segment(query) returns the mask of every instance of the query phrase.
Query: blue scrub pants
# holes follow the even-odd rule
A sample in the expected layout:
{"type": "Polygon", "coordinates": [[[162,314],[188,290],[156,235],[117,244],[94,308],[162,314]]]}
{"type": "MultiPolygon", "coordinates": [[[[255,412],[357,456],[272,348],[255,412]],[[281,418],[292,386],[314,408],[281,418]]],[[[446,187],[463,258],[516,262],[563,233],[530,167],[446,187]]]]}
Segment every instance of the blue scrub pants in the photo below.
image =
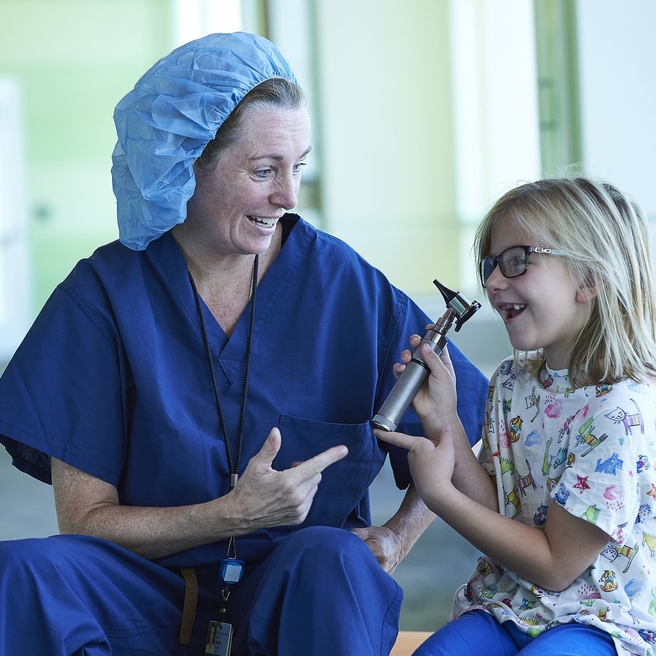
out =
{"type": "MultiPolygon", "coordinates": [[[[217,618],[217,608],[222,605],[217,566],[196,567],[199,584],[198,606],[190,646],[178,644],[185,584],[179,573],[145,560],[110,542],[90,537],[65,535],[45,538],[0,542],[0,655],[35,654],[53,656],[163,656],[171,654],[203,655],[209,620],[217,618]]],[[[248,571],[244,581],[233,588],[228,605],[228,620],[236,626],[232,656],[351,656],[388,655],[397,636],[402,590],[381,568],[363,540],[344,530],[325,527],[311,527],[292,532],[280,540],[265,561],[248,571]]]]}
{"type": "Polygon", "coordinates": [[[599,629],[574,622],[557,626],[547,630],[534,639],[523,633],[511,620],[500,624],[491,614],[478,610],[466,612],[434,633],[414,652],[413,656],[478,656],[483,653],[487,656],[545,656],[618,656],[613,641],[609,634],[599,629]]]}

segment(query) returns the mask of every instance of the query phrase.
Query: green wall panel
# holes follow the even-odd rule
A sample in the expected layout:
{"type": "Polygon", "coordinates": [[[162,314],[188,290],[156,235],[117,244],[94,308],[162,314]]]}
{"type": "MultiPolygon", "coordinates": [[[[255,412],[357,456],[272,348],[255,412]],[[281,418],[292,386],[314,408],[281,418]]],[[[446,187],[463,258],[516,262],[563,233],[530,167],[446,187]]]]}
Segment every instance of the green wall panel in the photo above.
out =
{"type": "Polygon", "coordinates": [[[80,258],[87,256],[98,246],[116,237],[115,203],[111,190],[111,155],[116,139],[112,116],[115,105],[132,87],[141,74],[172,47],[171,0],[0,0],[0,76],[10,76],[20,82],[23,99],[24,132],[31,254],[34,288],[34,315],[39,310],[57,283],[61,281],[80,258]]]}

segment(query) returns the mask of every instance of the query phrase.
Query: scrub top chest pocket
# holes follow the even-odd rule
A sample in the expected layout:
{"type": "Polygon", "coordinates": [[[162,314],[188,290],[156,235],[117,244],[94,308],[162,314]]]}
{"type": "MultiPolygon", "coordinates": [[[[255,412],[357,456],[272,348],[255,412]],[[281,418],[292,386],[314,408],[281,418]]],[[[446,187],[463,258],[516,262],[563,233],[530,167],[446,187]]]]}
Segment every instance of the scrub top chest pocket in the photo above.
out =
{"type": "Polygon", "coordinates": [[[286,415],[281,415],[279,425],[282,436],[282,446],[273,464],[274,468],[280,470],[291,467],[292,463],[306,460],[333,446],[344,445],[350,450],[346,458],[325,469],[310,511],[302,526],[319,525],[341,527],[350,513],[364,496],[383,463],[385,455],[379,448],[369,423],[353,424],[328,423],[286,415]]]}

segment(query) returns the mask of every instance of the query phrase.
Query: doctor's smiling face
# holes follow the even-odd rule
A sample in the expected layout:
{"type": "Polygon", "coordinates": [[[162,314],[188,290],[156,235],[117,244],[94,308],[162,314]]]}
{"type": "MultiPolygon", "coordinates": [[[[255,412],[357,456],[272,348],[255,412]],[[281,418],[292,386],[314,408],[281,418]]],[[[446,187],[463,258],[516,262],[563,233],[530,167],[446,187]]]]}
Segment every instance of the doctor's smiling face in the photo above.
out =
{"type": "Polygon", "coordinates": [[[210,166],[197,172],[197,186],[194,194],[188,203],[188,216],[184,223],[177,227],[194,236],[196,242],[220,257],[261,253],[269,248],[279,219],[284,213],[295,207],[301,179],[301,171],[310,149],[310,120],[306,108],[291,109],[267,105],[249,107],[243,111],[235,128],[235,137],[221,151],[210,166]]]}

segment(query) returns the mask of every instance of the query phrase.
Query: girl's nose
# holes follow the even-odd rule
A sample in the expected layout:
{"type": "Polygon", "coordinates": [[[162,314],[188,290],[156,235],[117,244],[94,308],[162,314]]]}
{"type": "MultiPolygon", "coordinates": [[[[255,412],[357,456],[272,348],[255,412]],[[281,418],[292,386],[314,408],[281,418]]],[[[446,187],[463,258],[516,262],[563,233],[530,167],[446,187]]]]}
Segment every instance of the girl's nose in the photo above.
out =
{"type": "Polygon", "coordinates": [[[508,279],[503,275],[500,268],[498,264],[497,264],[487,279],[485,287],[490,291],[496,289],[505,287],[508,279]]]}

